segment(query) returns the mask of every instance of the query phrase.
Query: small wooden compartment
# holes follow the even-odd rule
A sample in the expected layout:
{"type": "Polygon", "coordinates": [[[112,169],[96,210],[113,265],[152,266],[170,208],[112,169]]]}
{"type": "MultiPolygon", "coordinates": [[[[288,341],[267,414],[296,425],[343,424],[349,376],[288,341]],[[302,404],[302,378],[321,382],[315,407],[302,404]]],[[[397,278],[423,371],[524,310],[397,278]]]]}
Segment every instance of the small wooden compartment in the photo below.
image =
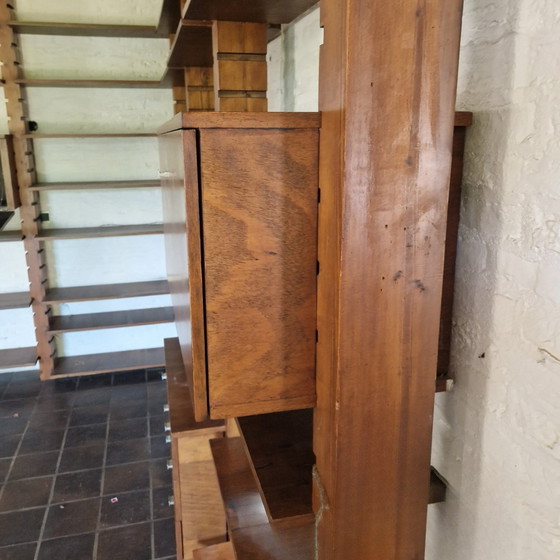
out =
{"type": "Polygon", "coordinates": [[[178,115],[160,131],[167,267],[183,361],[194,363],[189,381],[196,419],[233,417],[312,407],[315,402],[316,257],[318,182],[318,114],[250,113],[184,113],[178,115]]]}

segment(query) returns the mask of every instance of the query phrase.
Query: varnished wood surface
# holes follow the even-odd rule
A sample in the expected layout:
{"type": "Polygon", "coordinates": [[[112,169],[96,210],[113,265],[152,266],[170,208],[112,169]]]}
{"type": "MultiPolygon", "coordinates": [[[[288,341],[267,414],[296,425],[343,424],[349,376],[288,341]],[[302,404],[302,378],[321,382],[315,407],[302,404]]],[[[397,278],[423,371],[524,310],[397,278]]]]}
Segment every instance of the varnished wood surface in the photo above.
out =
{"type": "Polygon", "coordinates": [[[6,349],[0,349],[0,369],[14,368],[32,366],[37,362],[37,347],[22,347],[24,348],[6,349]]]}
{"type": "Polygon", "coordinates": [[[53,377],[61,377],[123,371],[127,371],[164,366],[164,353],[163,348],[145,349],[87,355],[60,357],[55,359],[55,367],[53,373],[53,377]]]}
{"type": "Polygon", "coordinates": [[[158,80],[109,80],[87,79],[40,79],[24,78],[16,81],[20,86],[33,87],[72,88],[139,88],[146,89],[167,87],[158,80]]]}
{"type": "Polygon", "coordinates": [[[30,133],[22,136],[27,139],[39,139],[84,138],[134,138],[155,137],[157,134],[149,133],[58,133],[56,134],[30,133]]]}
{"type": "Polygon", "coordinates": [[[65,36],[102,37],[145,38],[150,38],[159,37],[156,33],[156,28],[152,26],[128,25],[112,25],[80,23],[52,22],[39,22],[11,21],[9,25],[19,34],[31,34],[65,36]]]}
{"type": "MultiPolygon", "coordinates": [[[[285,404],[297,399],[300,408],[312,407],[315,402],[314,360],[316,311],[317,160],[317,129],[261,130],[249,129],[211,130],[201,129],[200,134],[200,150],[203,238],[205,261],[206,333],[209,401],[211,416],[217,418],[248,413],[249,406],[253,406],[253,413],[272,412],[295,407],[285,404]]],[[[268,115],[263,113],[263,121],[268,120],[268,115]]]]}
{"type": "Polygon", "coordinates": [[[120,327],[124,327],[155,324],[172,322],[174,318],[173,309],[169,308],[155,308],[128,310],[109,312],[52,316],[50,320],[50,325],[49,332],[53,333],[100,329],[120,327]]]}
{"type": "Polygon", "coordinates": [[[20,242],[24,239],[23,238],[22,232],[18,231],[0,231],[0,243],[5,242],[20,242]]]}
{"type": "Polygon", "coordinates": [[[144,235],[163,234],[163,224],[142,224],[140,225],[108,226],[81,228],[61,228],[43,229],[37,234],[36,239],[45,241],[52,240],[91,238],[144,235]]]}
{"type": "Polygon", "coordinates": [[[213,68],[211,67],[187,67],[185,70],[185,96],[186,108],[190,111],[213,111],[215,106],[214,93],[214,85],[213,68]]]}
{"type": "Polygon", "coordinates": [[[267,514],[241,438],[223,438],[211,440],[210,444],[216,467],[217,474],[228,525],[230,533],[238,529],[263,524],[268,524],[267,514]]]}
{"type": "Polygon", "coordinates": [[[154,180],[142,180],[120,181],[85,182],[64,182],[42,183],[37,183],[29,187],[29,190],[39,191],[62,190],[84,190],[107,189],[117,189],[159,187],[160,185],[160,179],[154,180]]]}
{"type": "Polygon", "coordinates": [[[241,432],[251,462],[251,466],[258,483],[270,520],[312,513],[311,501],[312,489],[312,470],[315,460],[312,450],[312,423],[313,411],[311,409],[243,417],[238,419],[241,432]]]}
{"type": "Polygon", "coordinates": [[[47,291],[44,302],[49,303],[61,303],[75,301],[88,301],[102,299],[115,299],[148,296],[165,294],[169,293],[169,286],[167,280],[152,281],[129,283],[85,286],[51,288],[47,291]]]}
{"type": "Polygon", "coordinates": [[[235,553],[231,542],[230,541],[206,547],[193,551],[193,560],[236,560],[235,553]]]}
{"type": "Polygon", "coordinates": [[[211,22],[181,20],[178,26],[167,63],[168,68],[183,68],[191,66],[198,67],[209,67],[213,65],[212,50],[212,39],[211,22]]]}
{"type": "Polygon", "coordinates": [[[228,0],[190,0],[186,5],[185,15],[188,19],[234,21],[279,24],[291,22],[315,4],[316,0],[284,0],[280,3],[276,0],[260,0],[232,2],[228,0]]]}
{"type": "Polygon", "coordinates": [[[11,293],[4,293],[0,294],[0,310],[23,308],[28,307],[31,303],[31,297],[29,292],[13,292],[11,293]]]}
{"type": "Polygon", "coordinates": [[[459,1],[438,0],[422,4],[407,0],[391,11],[382,2],[325,0],[320,7],[325,40],[321,48],[319,106],[322,113],[320,183],[317,378],[318,403],[315,417],[314,438],[318,472],[315,503],[322,513],[316,530],[319,560],[344,560],[351,558],[406,560],[424,558],[426,514],[429,497],[429,467],[446,216],[461,11],[459,1]]]}

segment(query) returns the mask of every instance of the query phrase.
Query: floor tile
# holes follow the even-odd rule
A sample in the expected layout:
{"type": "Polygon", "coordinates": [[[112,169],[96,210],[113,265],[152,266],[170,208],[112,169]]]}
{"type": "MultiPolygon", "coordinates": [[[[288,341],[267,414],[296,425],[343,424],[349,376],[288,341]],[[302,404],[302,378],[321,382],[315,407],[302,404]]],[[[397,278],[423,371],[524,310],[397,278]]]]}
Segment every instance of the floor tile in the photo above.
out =
{"type": "Polygon", "coordinates": [[[43,517],[45,512],[45,508],[40,508],[6,513],[0,515],[0,546],[10,545],[36,541],[40,533],[43,517]]]}
{"type": "Polygon", "coordinates": [[[167,468],[167,458],[152,460],[150,463],[150,468],[151,484],[152,488],[156,488],[164,486],[170,486],[172,482],[172,471],[167,468]]]}
{"type": "Polygon", "coordinates": [[[107,467],[105,471],[103,494],[106,495],[135,490],[147,489],[150,485],[150,464],[147,462],[141,462],[111,467],[107,467]]]}
{"type": "Polygon", "coordinates": [[[48,502],[53,481],[53,477],[42,477],[33,479],[19,480],[5,483],[0,502],[0,512],[6,512],[46,505],[48,502]]]}
{"type": "Polygon", "coordinates": [[[38,453],[38,452],[55,450],[60,448],[64,437],[64,430],[60,430],[56,431],[52,431],[40,432],[34,431],[26,433],[23,439],[19,452],[21,454],[38,453]]]}
{"type": "Polygon", "coordinates": [[[174,508],[169,505],[169,499],[173,494],[173,490],[171,486],[167,487],[164,487],[153,489],[152,493],[153,513],[153,519],[162,519],[174,516],[174,508]]]}
{"type": "Polygon", "coordinates": [[[159,436],[150,438],[150,449],[151,457],[155,459],[158,458],[169,458],[171,454],[170,444],[166,440],[166,435],[159,436]]]}
{"type": "Polygon", "coordinates": [[[14,455],[16,451],[20,441],[22,437],[21,434],[16,434],[18,435],[0,436],[0,458],[10,457],[14,455]]]}
{"type": "Polygon", "coordinates": [[[142,461],[150,458],[150,445],[149,438],[142,438],[140,439],[118,442],[108,444],[107,453],[107,465],[113,465],[125,463],[142,461]]]}
{"type": "Polygon", "coordinates": [[[27,418],[9,417],[0,418],[0,434],[5,435],[20,434],[24,432],[28,422],[27,418]]]}
{"type": "Polygon", "coordinates": [[[2,484],[6,478],[12,462],[12,458],[7,458],[5,459],[0,459],[0,484],[2,484]]]}
{"type": "Polygon", "coordinates": [[[47,412],[39,410],[32,414],[29,420],[29,424],[28,431],[49,431],[62,430],[66,429],[70,413],[68,410],[50,411],[47,412]]]}
{"type": "Polygon", "coordinates": [[[62,454],[59,469],[59,473],[81,470],[99,468],[103,466],[103,462],[105,451],[105,444],[101,443],[78,447],[65,448],[62,454]]]}
{"type": "Polygon", "coordinates": [[[147,437],[147,421],[143,418],[133,418],[135,419],[130,419],[113,422],[110,425],[108,437],[108,441],[112,442],[130,439],[135,439],[147,437]]]}
{"type": "Polygon", "coordinates": [[[134,418],[139,418],[147,416],[147,400],[142,400],[140,401],[134,401],[130,404],[111,403],[111,418],[110,422],[116,422],[127,419],[134,418]]]}
{"type": "Polygon", "coordinates": [[[54,492],[52,500],[53,504],[89,498],[98,497],[101,493],[101,483],[102,469],[97,469],[66,474],[61,474],[56,477],[54,492]]]}
{"type": "Polygon", "coordinates": [[[102,423],[106,422],[108,409],[107,405],[95,405],[97,406],[82,408],[73,408],[69,426],[71,427],[102,423]]]}
{"type": "Polygon", "coordinates": [[[58,538],[42,542],[39,551],[38,560],[93,560],[95,533],[89,533],[89,534],[58,538]]]}
{"type": "Polygon", "coordinates": [[[16,458],[10,474],[10,480],[14,480],[51,475],[55,473],[59,455],[59,450],[54,451],[18,456],[16,458]]]}
{"type": "Polygon", "coordinates": [[[104,444],[107,434],[107,424],[93,424],[95,425],[73,427],[68,429],[65,442],[65,447],[72,447],[88,445],[96,443],[104,444]]]}
{"type": "Polygon", "coordinates": [[[0,402],[0,418],[11,417],[27,418],[33,411],[37,402],[37,398],[31,398],[29,399],[19,399],[0,402]]]}
{"type": "Polygon", "coordinates": [[[161,558],[174,555],[176,551],[175,540],[175,523],[173,518],[154,522],[154,543],[155,545],[154,558],[161,558]]]}
{"type": "Polygon", "coordinates": [[[103,531],[99,532],[97,560],[150,560],[152,557],[151,544],[151,523],[143,523],[136,525],[103,531]]]}
{"type": "Polygon", "coordinates": [[[151,416],[158,416],[164,413],[164,406],[167,402],[167,399],[163,400],[158,400],[148,401],[148,414],[151,416]]]}
{"type": "Polygon", "coordinates": [[[150,520],[150,507],[149,490],[141,490],[117,495],[112,497],[107,496],[102,499],[101,512],[101,528],[107,528],[116,526],[142,522],[150,520]]]}
{"type": "Polygon", "coordinates": [[[37,547],[37,543],[29,543],[27,544],[17,545],[6,547],[0,548],[0,560],[34,560],[35,554],[37,547]]]}
{"type": "Polygon", "coordinates": [[[96,529],[99,507],[99,499],[91,499],[59,505],[54,505],[49,508],[44,534],[45,539],[92,532],[96,529]]]}

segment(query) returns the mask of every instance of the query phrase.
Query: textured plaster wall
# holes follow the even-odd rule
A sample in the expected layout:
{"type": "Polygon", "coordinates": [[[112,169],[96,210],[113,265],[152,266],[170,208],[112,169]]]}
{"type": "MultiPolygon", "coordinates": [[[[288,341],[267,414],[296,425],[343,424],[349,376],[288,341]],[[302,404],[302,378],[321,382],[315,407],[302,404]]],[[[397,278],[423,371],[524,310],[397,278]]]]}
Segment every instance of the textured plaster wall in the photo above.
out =
{"type": "MultiPolygon", "coordinates": [[[[458,258],[451,371],[457,380],[453,392],[436,396],[432,461],[449,483],[447,502],[429,507],[426,560],[557,560],[560,556],[560,33],[560,12],[557,0],[465,0],[457,108],[474,112],[474,124],[468,132],[458,258]]],[[[317,60],[316,12],[290,27],[269,48],[269,99],[274,110],[315,109],[317,60]]]]}

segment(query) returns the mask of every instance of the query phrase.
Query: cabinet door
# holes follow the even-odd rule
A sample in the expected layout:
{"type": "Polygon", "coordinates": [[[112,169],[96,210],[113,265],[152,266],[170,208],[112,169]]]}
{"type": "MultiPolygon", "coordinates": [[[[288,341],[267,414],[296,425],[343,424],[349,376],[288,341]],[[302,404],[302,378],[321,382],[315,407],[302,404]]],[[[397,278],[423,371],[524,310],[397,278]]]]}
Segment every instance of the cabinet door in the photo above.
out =
{"type": "Polygon", "coordinates": [[[173,132],[160,136],[160,156],[162,164],[163,192],[163,207],[165,223],[166,267],[175,316],[175,320],[181,351],[193,404],[195,420],[202,421],[208,416],[207,403],[204,313],[202,277],[201,234],[199,211],[199,194],[195,130],[186,130],[173,132]]]}

